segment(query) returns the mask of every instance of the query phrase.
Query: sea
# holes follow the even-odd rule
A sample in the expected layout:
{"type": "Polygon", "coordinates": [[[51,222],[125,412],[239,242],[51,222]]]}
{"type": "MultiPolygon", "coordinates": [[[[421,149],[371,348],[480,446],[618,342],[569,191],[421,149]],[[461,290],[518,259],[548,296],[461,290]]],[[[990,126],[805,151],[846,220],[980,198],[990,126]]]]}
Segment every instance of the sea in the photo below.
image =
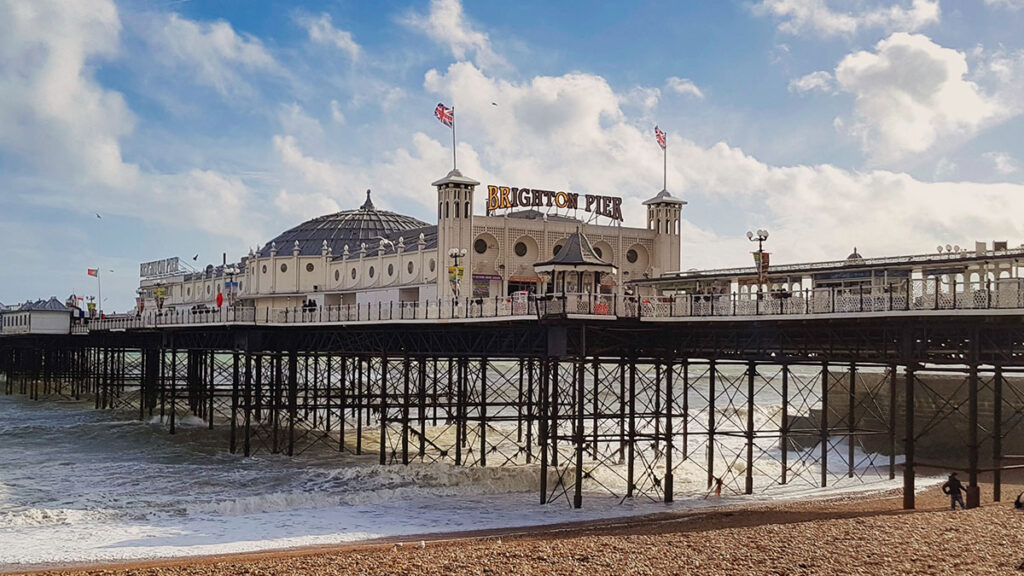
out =
{"type": "MultiPolygon", "coordinates": [[[[294,457],[261,453],[248,458],[229,452],[226,425],[210,430],[198,419],[181,419],[173,436],[158,418],[140,421],[130,412],[93,409],[93,403],[50,399],[35,402],[22,395],[0,395],[0,571],[59,565],[218,554],[382,539],[415,539],[466,531],[521,528],[778,500],[825,497],[841,493],[869,494],[901,486],[901,479],[888,480],[888,458],[857,452],[858,478],[832,477],[828,489],[817,487],[813,461],[787,485],[778,484],[778,465],[768,458],[755,469],[756,494],[746,497],[728,485],[723,498],[708,497],[705,471],[694,461],[681,463],[675,474],[675,502],[670,505],[649,497],[623,498],[622,474],[612,471],[588,481],[582,509],[574,509],[566,498],[541,505],[538,464],[467,468],[446,463],[379,464],[377,453],[360,456],[338,453],[336,446],[316,445],[294,457]]],[[[721,450],[722,465],[741,473],[743,438],[735,438],[735,451],[721,450]]],[[[845,470],[845,449],[840,439],[829,456],[831,469],[845,470]]],[[[778,449],[777,445],[758,446],[759,454],[778,449]]],[[[777,412],[765,407],[759,418],[777,412]]]]}

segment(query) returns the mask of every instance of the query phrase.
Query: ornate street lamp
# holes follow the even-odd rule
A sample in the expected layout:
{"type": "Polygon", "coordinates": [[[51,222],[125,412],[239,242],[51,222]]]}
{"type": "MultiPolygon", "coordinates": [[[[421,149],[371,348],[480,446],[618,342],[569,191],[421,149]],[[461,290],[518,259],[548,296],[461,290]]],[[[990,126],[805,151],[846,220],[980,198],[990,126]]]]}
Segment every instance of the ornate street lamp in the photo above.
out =
{"type": "Polygon", "coordinates": [[[758,250],[754,252],[755,264],[758,276],[758,293],[762,293],[762,286],[765,282],[769,260],[769,253],[763,252],[763,242],[767,240],[769,236],[769,232],[764,229],[759,229],[755,232],[749,231],[746,233],[748,240],[758,242],[758,250]]]}
{"type": "Polygon", "coordinates": [[[454,304],[457,305],[460,297],[460,285],[464,272],[463,268],[460,264],[460,259],[467,255],[467,249],[463,249],[453,248],[448,251],[448,256],[453,259],[455,265],[449,266],[449,278],[451,287],[453,294],[454,304]]]}

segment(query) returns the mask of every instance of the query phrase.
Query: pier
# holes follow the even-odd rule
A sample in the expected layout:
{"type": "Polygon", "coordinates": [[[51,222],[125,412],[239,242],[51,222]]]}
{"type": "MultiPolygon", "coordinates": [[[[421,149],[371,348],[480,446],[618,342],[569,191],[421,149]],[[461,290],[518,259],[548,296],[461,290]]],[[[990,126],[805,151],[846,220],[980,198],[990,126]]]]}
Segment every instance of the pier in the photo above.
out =
{"type": "Polygon", "coordinates": [[[540,502],[581,506],[586,493],[605,490],[619,497],[674,501],[681,469],[699,470],[701,489],[712,490],[719,479],[727,493],[755,495],[779,485],[801,483],[814,487],[903,475],[905,508],[913,508],[917,466],[961,467],[969,476],[968,506],[979,505],[978,474],[993,472],[995,501],[1000,499],[1000,471],[1019,466],[1019,457],[1004,451],[1006,440],[1020,435],[1024,416],[1024,302],[1019,278],[948,292],[932,279],[911,280],[896,290],[881,286],[852,294],[834,289],[810,289],[779,298],[750,294],[676,294],[664,296],[603,296],[560,294],[518,302],[508,299],[264,311],[228,308],[207,313],[152,314],[74,324],[68,335],[11,334],[0,337],[0,369],[5,394],[90,399],[97,409],[125,409],[147,421],[158,417],[172,435],[187,415],[229,430],[229,451],[244,456],[265,452],[294,455],[320,444],[347,455],[375,454],[381,466],[440,461],[455,466],[537,465],[540,502]],[[943,435],[955,463],[917,458],[915,446],[943,435]],[[936,386],[934,374],[941,374],[948,385],[936,386]]]}

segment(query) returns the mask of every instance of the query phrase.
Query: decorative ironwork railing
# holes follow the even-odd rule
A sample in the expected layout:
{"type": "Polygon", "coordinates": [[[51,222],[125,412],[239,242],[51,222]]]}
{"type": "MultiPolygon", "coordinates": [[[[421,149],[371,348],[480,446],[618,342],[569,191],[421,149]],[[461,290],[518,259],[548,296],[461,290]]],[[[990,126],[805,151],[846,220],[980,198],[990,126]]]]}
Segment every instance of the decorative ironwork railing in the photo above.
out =
{"type": "Polygon", "coordinates": [[[593,317],[654,319],[787,316],[810,316],[830,314],[888,314],[906,312],[993,310],[1024,310],[1024,279],[1013,278],[979,283],[947,283],[937,277],[881,286],[857,288],[819,288],[790,292],[711,294],[679,294],[659,296],[628,296],[576,293],[411,302],[385,301],[326,307],[264,308],[237,308],[150,311],[138,316],[87,320],[73,325],[73,332],[80,333],[86,330],[125,330],[168,326],[246,324],[265,325],[296,324],[327,324],[367,322],[437,321],[489,319],[524,319],[579,315],[593,317]]]}

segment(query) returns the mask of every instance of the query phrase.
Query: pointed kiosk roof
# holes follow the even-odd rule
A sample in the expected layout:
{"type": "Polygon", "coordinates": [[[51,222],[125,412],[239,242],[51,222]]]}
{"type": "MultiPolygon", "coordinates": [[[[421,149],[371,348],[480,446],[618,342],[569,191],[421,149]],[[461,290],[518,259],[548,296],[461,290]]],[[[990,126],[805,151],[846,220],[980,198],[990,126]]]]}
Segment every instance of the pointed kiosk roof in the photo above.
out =
{"type": "Polygon", "coordinates": [[[605,261],[596,254],[588,239],[577,226],[576,232],[569,236],[566,242],[558,253],[550,260],[535,264],[534,268],[536,272],[573,271],[583,272],[587,271],[608,272],[616,273],[617,268],[613,265],[605,261]]]}

